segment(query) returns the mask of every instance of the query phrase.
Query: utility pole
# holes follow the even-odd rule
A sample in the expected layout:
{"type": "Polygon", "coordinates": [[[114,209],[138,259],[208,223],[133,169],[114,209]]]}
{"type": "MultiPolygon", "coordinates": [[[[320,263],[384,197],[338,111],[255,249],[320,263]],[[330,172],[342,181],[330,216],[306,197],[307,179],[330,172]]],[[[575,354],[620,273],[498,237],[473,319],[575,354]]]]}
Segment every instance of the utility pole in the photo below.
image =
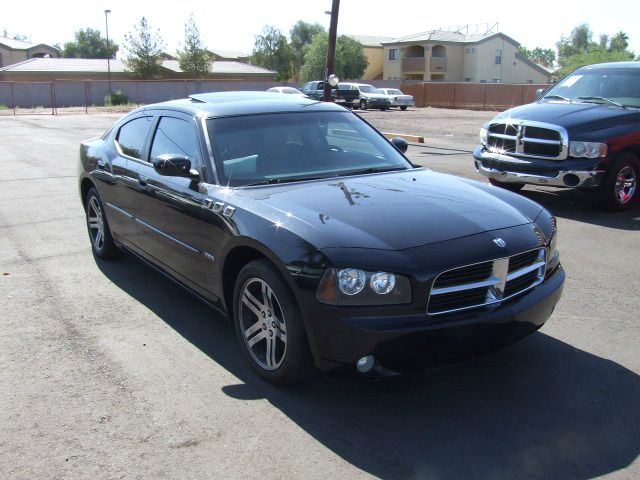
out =
{"type": "Polygon", "coordinates": [[[323,101],[328,102],[332,100],[331,91],[331,86],[329,83],[329,77],[334,74],[335,53],[336,47],[337,26],[338,20],[340,0],[333,0],[332,4],[330,26],[329,32],[326,69],[324,83],[323,101]]]}
{"type": "Polygon", "coordinates": [[[107,52],[107,56],[108,78],[108,85],[109,95],[113,94],[112,93],[111,84],[110,57],[109,43],[108,26],[108,14],[112,12],[108,9],[104,11],[105,17],[106,34],[107,52]]]}

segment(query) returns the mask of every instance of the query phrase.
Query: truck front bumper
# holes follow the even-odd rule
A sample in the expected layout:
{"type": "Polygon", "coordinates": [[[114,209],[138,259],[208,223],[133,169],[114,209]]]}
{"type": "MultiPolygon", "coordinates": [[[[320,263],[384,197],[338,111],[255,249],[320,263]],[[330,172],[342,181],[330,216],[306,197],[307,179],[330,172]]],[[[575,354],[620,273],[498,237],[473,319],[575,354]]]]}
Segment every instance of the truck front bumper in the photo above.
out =
{"type": "Polygon", "coordinates": [[[598,167],[602,159],[591,160],[587,159],[569,159],[562,161],[537,159],[525,160],[503,154],[489,152],[482,146],[477,146],[473,154],[476,170],[481,174],[502,183],[532,184],[559,187],[565,187],[594,188],[599,186],[604,175],[604,170],[598,167]]]}

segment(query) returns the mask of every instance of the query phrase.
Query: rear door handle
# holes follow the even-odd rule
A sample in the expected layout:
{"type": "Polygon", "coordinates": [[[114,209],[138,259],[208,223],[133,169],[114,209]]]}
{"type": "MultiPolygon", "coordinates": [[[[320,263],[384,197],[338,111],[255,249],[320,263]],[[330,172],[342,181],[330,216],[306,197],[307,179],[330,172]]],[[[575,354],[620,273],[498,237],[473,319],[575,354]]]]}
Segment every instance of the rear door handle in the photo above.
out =
{"type": "Polygon", "coordinates": [[[146,186],[148,181],[148,178],[142,175],[139,175],[138,179],[138,183],[142,186],[146,186]]]}

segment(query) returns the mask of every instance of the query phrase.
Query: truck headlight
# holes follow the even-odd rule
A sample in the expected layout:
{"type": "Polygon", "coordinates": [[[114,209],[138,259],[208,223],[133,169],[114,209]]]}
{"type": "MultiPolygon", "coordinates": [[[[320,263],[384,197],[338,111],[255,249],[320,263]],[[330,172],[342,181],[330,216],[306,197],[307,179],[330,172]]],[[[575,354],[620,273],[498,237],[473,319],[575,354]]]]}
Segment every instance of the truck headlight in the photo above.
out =
{"type": "Polygon", "coordinates": [[[488,141],[488,130],[482,127],[481,129],[480,127],[479,139],[480,143],[485,146],[487,145],[488,141]]]}
{"type": "Polygon", "coordinates": [[[353,268],[338,269],[329,267],[325,272],[319,284],[316,296],[320,302],[333,305],[365,306],[402,304],[411,303],[411,283],[408,277],[386,272],[374,272],[353,268]]]}
{"type": "Polygon", "coordinates": [[[608,149],[606,144],[597,142],[591,142],[571,141],[569,147],[569,155],[573,157],[582,158],[597,158],[606,156],[608,149]]]}

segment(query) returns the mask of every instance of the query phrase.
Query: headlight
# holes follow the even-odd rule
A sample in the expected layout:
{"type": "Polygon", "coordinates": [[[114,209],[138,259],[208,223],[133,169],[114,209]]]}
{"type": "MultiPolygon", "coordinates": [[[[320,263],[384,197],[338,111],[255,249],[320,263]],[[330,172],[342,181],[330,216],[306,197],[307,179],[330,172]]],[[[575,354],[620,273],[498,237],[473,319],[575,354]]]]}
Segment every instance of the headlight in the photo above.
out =
{"type": "Polygon", "coordinates": [[[340,291],[344,294],[349,296],[358,294],[362,291],[366,283],[366,279],[364,271],[357,269],[343,269],[338,271],[338,283],[340,291]]]}
{"type": "Polygon", "coordinates": [[[488,142],[488,133],[487,129],[481,127],[479,135],[479,139],[481,144],[486,146],[488,142]]]}
{"type": "Polygon", "coordinates": [[[409,278],[387,272],[372,272],[354,268],[337,269],[329,268],[325,272],[320,282],[316,296],[320,302],[333,305],[349,305],[354,306],[402,304],[411,303],[411,284],[409,278]]]}
{"type": "Polygon", "coordinates": [[[603,143],[593,142],[589,142],[571,141],[569,147],[569,152],[570,156],[579,158],[583,157],[588,158],[597,158],[606,156],[608,150],[607,145],[603,143]]]}

